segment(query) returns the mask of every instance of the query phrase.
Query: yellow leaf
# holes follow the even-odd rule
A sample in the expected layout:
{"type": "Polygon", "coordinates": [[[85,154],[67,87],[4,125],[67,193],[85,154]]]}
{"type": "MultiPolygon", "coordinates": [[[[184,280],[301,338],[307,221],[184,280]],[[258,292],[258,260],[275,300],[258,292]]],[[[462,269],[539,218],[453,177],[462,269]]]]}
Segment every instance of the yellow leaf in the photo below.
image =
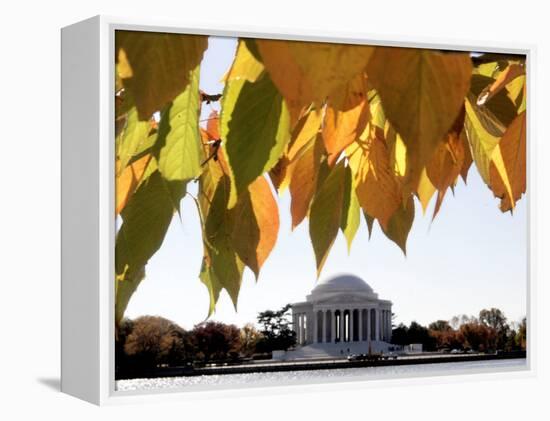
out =
{"type": "Polygon", "coordinates": [[[467,138],[473,158],[480,175],[486,184],[490,185],[489,174],[489,168],[493,152],[499,141],[503,131],[490,112],[484,107],[479,107],[473,102],[473,98],[469,95],[465,103],[466,114],[465,121],[465,130],[467,138]]]}
{"type": "Polygon", "coordinates": [[[426,173],[426,169],[424,168],[420,176],[417,189],[417,195],[422,206],[423,213],[425,213],[431,199],[436,190],[426,173]]]}
{"type": "Polygon", "coordinates": [[[373,51],[373,46],[352,45],[312,42],[270,40],[256,40],[261,57],[265,67],[275,84],[285,99],[289,108],[293,122],[297,120],[303,108],[313,103],[319,106],[334,92],[344,89],[345,85],[354,77],[365,69],[373,51]]]}
{"type": "Polygon", "coordinates": [[[236,80],[245,80],[251,82],[255,82],[264,71],[264,67],[261,61],[257,55],[257,48],[253,39],[241,39],[238,45],[234,61],[229,71],[224,77],[223,81],[228,82],[236,80]]]}
{"type": "Polygon", "coordinates": [[[328,161],[329,165],[333,166],[340,154],[344,149],[359,137],[366,127],[370,117],[369,105],[366,98],[367,91],[366,84],[366,80],[363,74],[359,74],[347,84],[344,90],[340,93],[331,97],[326,108],[322,133],[324,142],[328,155],[328,161]]]}
{"type": "Polygon", "coordinates": [[[305,148],[309,147],[309,143],[316,137],[320,129],[323,118],[323,114],[321,110],[312,109],[301,117],[292,132],[291,139],[288,146],[288,150],[287,154],[289,161],[293,161],[300,153],[305,148]]]}
{"type": "Polygon", "coordinates": [[[367,67],[368,78],[380,96],[385,115],[401,136],[407,147],[410,177],[417,180],[423,167],[430,158],[437,145],[453,125],[463,105],[464,98],[469,89],[472,70],[471,59],[467,53],[444,53],[424,49],[377,47],[367,67]]]}
{"type": "Polygon", "coordinates": [[[514,196],[512,192],[512,189],[504,160],[501,149],[500,144],[495,147],[495,148],[491,157],[491,163],[490,170],[495,169],[497,175],[491,173],[491,182],[490,187],[492,188],[496,184],[495,180],[499,179],[501,184],[504,186],[506,194],[510,202],[510,207],[514,209],[515,205],[514,196]]]}
{"type": "Polygon", "coordinates": [[[365,141],[359,140],[346,149],[346,153],[349,158],[350,166],[355,176],[356,191],[359,202],[363,210],[369,215],[379,220],[381,226],[386,227],[392,215],[398,208],[402,202],[402,194],[401,187],[390,164],[390,154],[383,136],[383,130],[372,125],[370,135],[365,141]]]}
{"type": "Polygon", "coordinates": [[[513,210],[515,201],[519,200],[526,189],[526,113],[522,112],[512,122],[503,136],[499,144],[499,151],[502,158],[501,166],[505,169],[499,171],[494,159],[491,166],[491,187],[495,195],[501,198],[501,211],[513,210]],[[507,186],[501,175],[502,172],[506,172],[509,182],[507,186]]]}

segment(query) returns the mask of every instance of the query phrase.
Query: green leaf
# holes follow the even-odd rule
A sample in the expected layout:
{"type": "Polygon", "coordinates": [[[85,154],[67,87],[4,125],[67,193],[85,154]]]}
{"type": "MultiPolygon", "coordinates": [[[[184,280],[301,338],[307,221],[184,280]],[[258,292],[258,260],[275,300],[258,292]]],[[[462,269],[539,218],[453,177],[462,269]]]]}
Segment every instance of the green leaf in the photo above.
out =
{"type": "Polygon", "coordinates": [[[360,206],[355,191],[351,170],[348,165],[345,170],[344,191],[341,219],[340,227],[346,239],[348,248],[348,253],[351,249],[351,245],[359,227],[360,215],[360,206]]]}
{"type": "Polygon", "coordinates": [[[228,211],[227,207],[229,180],[227,176],[223,175],[219,180],[211,201],[207,206],[203,206],[203,213],[206,217],[203,236],[205,237],[205,258],[206,270],[209,271],[208,276],[203,276],[204,279],[210,280],[214,292],[216,289],[215,284],[216,282],[227,291],[236,309],[244,265],[238,256],[232,243],[232,233],[234,225],[234,217],[233,213],[228,211]]]}
{"type": "Polygon", "coordinates": [[[289,139],[289,115],[283,99],[266,74],[254,83],[242,80],[232,81],[227,84],[223,96],[221,119],[221,135],[224,149],[231,171],[231,191],[229,203],[230,208],[234,206],[239,195],[258,177],[272,168],[278,161],[289,139]]]}
{"type": "Polygon", "coordinates": [[[199,75],[200,69],[198,65],[191,74],[190,81],[185,90],[175,98],[162,114],[159,126],[157,139],[154,147],[158,162],[159,170],[164,178],[169,181],[187,181],[198,177],[202,171],[201,164],[204,158],[202,143],[199,130],[200,99],[199,90],[199,75]]]}
{"type": "Polygon", "coordinates": [[[223,288],[216,276],[213,270],[207,262],[207,258],[204,256],[199,277],[202,283],[207,287],[209,294],[209,308],[207,318],[211,316],[214,313],[216,304],[219,298],[219,294],[223,288]]]}
{"type": "Polygon", "coordinates": [[[344,189],[346,174],[346,170],[344,166],[344,161],[340,161],[329,174],[320,187],[311,205],[309,227],[310,236],[315,254],[317,266],[317,276],[319,276],[328,254],[331,247],[334,242],[341,224],[342,206],[344,198],[344,189]]]}
{"type": "Polygon", "coordinates": [[[116,31],[115,44],[117,70],[125,89],[129,91],[136,104],[140,120],[149,120],[153,113],[160,110],[186,88],[191,76],[191,72],[199,65],[208,44],[207,36],[173,34],[154,32],[126,31],[116,31]]]}
{"type": "Polygon", "coordinates": [[[122,315],[129,299],[126,295],[130,295],[139,283],[138,279],[142,278],[145,265],[160,247],[163,241],[175,211],[171,197],[177,194],[181,198],[185,193],[185,182],[169,182],[163,179],[159,171],[155,171],[138,188],[121,213],[123,222],[117,234],[115,248],[115,267],[117,278],[120,282],[133,282],[133,287],[125,286],[120,289],[121,293],[117,295],[117,314],[122,315]]]}
{"type": "Polygon", "coordinates": [[[140,121],[138,118],[138,114],[135,107],[129,110],[127,117],[126,124],[117,143],[117,156],[120,161],[120,170],[123,171],[130,161],[138,152],[142,144],[147,141],[149,131],[151,127],[149,121],[140,121]]]}
{"type": "Polygon", "coordinates": [[[144,267],[131,279],[130,278],[124,279],[117,279],[115,282],[115,321],[117,325],[123,318],[124,314],[131,297],[145,277],[145,272],[144,267]]]}
{"type": "Polygon", "coordinates": [[[384,234],[392,241],[399,246],[406,256],[406,244],[408,236],[414,220],[415,213],[413,196],[409,196],[407,203],[399,208],[392,216],[389,221],[387,228],[382,227],[384,234]]]}

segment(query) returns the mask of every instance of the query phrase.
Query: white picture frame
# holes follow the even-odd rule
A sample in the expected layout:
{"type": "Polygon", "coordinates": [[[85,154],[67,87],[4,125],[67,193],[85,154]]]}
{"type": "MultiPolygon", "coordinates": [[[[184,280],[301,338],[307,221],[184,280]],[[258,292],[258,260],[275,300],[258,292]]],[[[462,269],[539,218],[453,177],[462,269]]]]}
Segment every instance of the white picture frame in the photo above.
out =
{"type": "MultiPolygon", "coordinates": [[[[249,394],[280,393],[325,390],[354,387],[376,387],[381,384],[412,384],[438,382],[438,376],[417,376],[379,379],[375,383],[364,379],[343,383],[275,384],[271,387],[253,387],[218,390],[195,389],[191,392],[176,390],[128,393],[115,391],[114,368],[114,249],[115,230],[114,209],[114,144],[113,140],[114,80],[114,31],[131,30],[229,36],[238,36],[392,46],[432,48],[453,50],[523,54],[527,55],[528,79],[527,135],[528,139],[528,190],[533,191],[535,143],[532,139],[532,122],[533,86],[536,82],[535,65],[536,49],[535,45],[518,45],[491,43],[463,43],[457,40],[434,40],[417,37],[387,37],[349,33],[322,33],[298,28],[282,32],[276,28],[233,27],[229,25],[211,27],[173,22],[97,16],[62,29],[62,252],[61,391],[99,405],[142,401],[177,400],[249,394]]],[[[530,328],[527,346],[527,369],[519,371],[502,372],[488,369],[478,372],[440,374],[448,381],[464,381],[464,377],[471,381],[497,377],[503,379],[532,376],[536,373],[534,300],[535,286],[532,269],[534,265],[532,249],[535,243],[533,223],[536,219],[533,195],[526,196],[528,203],[528,255],[527,318],[530,328]]]]}

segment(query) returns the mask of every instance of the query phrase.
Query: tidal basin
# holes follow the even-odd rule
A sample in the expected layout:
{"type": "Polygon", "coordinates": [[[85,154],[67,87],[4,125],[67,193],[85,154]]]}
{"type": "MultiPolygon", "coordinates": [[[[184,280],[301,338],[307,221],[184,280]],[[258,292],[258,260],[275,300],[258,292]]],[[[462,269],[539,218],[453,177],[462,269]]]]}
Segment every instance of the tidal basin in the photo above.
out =
{"type": "Polygon", "coordinates": [[[314,370],[296,371],[209,375],[182,377],[165,377],[142,379],[120,380],[116,381],[116,389],[121,392],[150,391],[166,389],[195,390],[204,390],[206,385],[210,390],[221,388],[251,386],[270,386],[296,384],[318,383],[391,378],[415,376],[425,376],[455,374],[473,374],[483,372],[502,372],[523,370],[527,369],[527,360],[523,358],[511,359],[426,364],[416,365],[411,365],[314,370]]]}

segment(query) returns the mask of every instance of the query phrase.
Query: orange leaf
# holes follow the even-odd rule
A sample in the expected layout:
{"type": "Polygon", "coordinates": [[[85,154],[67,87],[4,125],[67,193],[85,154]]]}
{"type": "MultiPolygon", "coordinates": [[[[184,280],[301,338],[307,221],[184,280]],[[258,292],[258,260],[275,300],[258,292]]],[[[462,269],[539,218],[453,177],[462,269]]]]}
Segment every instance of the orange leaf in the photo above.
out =
{"type": "Polygon", "coordinates": [[[329,101],[325,115],[323,129],[323,139],[328,155],[328,162],[330,166],[334,165],[340,154],[344,149],[359,137],[364,130],[369,120],[370,116],[369,105],[366,99],[366,78],[361,73],[348,83],[346,87],[340,95],[334,95],[329,101]]]}
{"type": "Polygon", "coordinates": [[[303,108],[313,103],[319,106],[334,92],[343,89],[348,81],[364,70],[374,49],[373,47],[361,45],[349,45],[329,43],[292,41],[266,40],[257,39],[256,42],[265,67],[274,83],[285,99],[291,115],[291,122],[297,121],[303,108]]]}
{"type": "Polygon", "coordinates": [[[233,211],[235,224],[232,234],[233,245],[239,257],[255,274],[257,279],[260,269],[274,247],[277,239],[279,228],[279,221],[278,206],[268,182],[264,176],[260,176],[248,186],[248,191],[240,196],[233,211]]]}
{"type": "Polygon", "coordinates": [[[139,184],[147,167],[151,158],[151,154],[146,154],[125,167],[116,179],[116,214],[118,215],[125,206],[139,184]]]}
{"type": "Polygon", "coordinates": [[[210,114],[208,118],[206,130],[210,140],[216,140],[220,139],[219,122],[219,116],[217,111],[213,110],[210,114]]]}
{"type": "Polygon", "coordinates": [[[507,129],[500,141],[499,146],[501,151],[505,169],[509,179],[513,197],[513,201],[511,200],[504,183],[497,170],[493,162],[491,162],[490,169],[490,186],[495,196],[501,198],[501,202],[500,207],[503,212],[513,209],[513,203],[521,198],[522,194],[526,192],[526,112],[524,111],[515,118],[507,129]]]}

